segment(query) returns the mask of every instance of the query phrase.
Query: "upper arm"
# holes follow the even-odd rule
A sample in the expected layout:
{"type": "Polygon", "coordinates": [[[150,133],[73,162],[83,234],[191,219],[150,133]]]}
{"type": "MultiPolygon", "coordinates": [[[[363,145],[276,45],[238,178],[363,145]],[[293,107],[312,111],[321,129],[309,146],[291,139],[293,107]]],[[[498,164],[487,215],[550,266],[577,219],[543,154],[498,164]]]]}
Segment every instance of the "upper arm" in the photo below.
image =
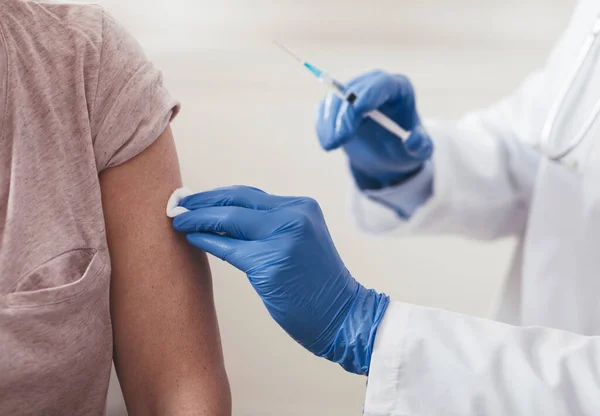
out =
{"type": "Polygon", "coordinates": [[[230,393],[223,362],[219,333],[213,299],[210,271],[205,254],[192,249],[173,230],[165,212],[165,204],[172,191],[182,185],[176,153],[171,133],[168,127],[157,141],[141,154],[126,163],[103,172],[100,177],[108,243],[112,263],[111,304],[116,367],[130,414],[191,414],[224,415],[230,413],[230,393]]]}

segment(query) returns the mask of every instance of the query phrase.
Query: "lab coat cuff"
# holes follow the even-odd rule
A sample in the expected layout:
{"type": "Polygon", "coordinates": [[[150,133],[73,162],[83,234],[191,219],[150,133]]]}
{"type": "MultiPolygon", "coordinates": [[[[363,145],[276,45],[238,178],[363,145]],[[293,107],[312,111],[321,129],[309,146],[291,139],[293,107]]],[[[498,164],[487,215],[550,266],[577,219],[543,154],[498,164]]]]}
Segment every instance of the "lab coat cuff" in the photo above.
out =
{"type": "Polygon", "coordinates": [[[437,233],[445,227],[445,222],[453,220],[449,214],[454,203],[451,190],[455,187],[453,167],[455,162],[452,147],[452,141],[442,124],[429,122],[426,129],[431,132],[435,147],[434,153],[424,170],[415,177],[397,186],[382,191],[386,202],[378,195],[374,198],[359,189],[355,184],[349,195],[349,201],[350,211],[359,229],[364,232],[376,235],[388,235],[403,236],[411,234],[417,234],[424,235],[437,233]],[[408,199],[403,199],[404,203],[400,203],[391,194],[400,198],[412,192],[417,195],[412,204],[407,204],[408,199]],[[411,214],[404,219],[396,209],[391,208],[390,203],[399,204],[411,214]],[[419,189],[418,185],[423,186],[423,182],[427,185],[419,189]],[[425,200],[419,203],[419,198],[425,200]]]}
{"type": "Polygon", "coordinates": [[[377,416],[404,415],[398,407],[402,388],[402,379],[404,343],[406,336],[406,330],[413,305],[399,302],[390,303],[378,328],[371,360],[364,410],[364,416],[377,416]]]}
{"type": "Polygon", "coordinates": [[[398,185],[377,190],[363,190],[362,192],[372,200],[377,202],[393,210],[404,219],[410,218],[416,210],[424,204],[433,195],[433,170],[431,161],[427,161],[419,172],[409,179],[398,185]]]}

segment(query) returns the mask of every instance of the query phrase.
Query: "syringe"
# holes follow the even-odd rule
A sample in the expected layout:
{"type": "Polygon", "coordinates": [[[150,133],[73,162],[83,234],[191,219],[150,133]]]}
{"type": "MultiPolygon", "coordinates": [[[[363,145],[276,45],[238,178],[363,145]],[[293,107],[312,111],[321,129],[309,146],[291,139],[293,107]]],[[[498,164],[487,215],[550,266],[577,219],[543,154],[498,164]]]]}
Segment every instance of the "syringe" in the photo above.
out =
{"type": "MultiPolygon", "coordinates": [[[[344,100],[352,104],[359,98],[353,93],[348,94],[344,85],[328,74],[322,71],[313,65],[303,60],[287,48],[274,40],[274,43],[308,70],[322,83],[334,91],[334,93],[344,100]]],[[[365,114],[384,128],[404,141],[408,139],[410,132],[404,129],[391,119],[377,109],[365,114]]]]}

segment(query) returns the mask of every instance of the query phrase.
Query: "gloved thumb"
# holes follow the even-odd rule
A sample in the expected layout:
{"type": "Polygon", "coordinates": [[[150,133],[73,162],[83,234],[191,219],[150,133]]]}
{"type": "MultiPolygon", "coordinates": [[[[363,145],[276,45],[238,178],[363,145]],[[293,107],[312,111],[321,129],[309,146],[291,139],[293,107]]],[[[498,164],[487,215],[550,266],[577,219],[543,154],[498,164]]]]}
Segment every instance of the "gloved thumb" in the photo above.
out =
{"type": "Polygon", "coordinates": [[[430,158],[433,152],[433,142],[428,134],[421,125],[418,125],[410,134],[405,143],[405,149],[409,157],[410,157],[418,161],[424,162],[430,158]]]}

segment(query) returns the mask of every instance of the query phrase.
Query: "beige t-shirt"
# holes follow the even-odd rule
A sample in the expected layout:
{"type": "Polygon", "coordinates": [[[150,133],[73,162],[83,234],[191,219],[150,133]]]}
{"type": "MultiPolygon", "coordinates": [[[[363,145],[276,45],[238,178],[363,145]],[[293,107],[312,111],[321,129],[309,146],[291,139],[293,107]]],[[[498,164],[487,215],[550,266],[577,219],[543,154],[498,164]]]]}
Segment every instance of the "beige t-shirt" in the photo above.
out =
{"type": "Polygon", "coordinates": [[[65,4],[46,4],[13,0],[0,0],[0,362],[0,415],[104,415],[112,355],[112,334],[109,310],[110,259],[107,248],[98,174],[103,170],[127,161],[147,148],[162,132],[178,109],[178,105],[164,89],[160,72],[147,60],[137,43],[108,15],[96,6],[65,4]]]}

